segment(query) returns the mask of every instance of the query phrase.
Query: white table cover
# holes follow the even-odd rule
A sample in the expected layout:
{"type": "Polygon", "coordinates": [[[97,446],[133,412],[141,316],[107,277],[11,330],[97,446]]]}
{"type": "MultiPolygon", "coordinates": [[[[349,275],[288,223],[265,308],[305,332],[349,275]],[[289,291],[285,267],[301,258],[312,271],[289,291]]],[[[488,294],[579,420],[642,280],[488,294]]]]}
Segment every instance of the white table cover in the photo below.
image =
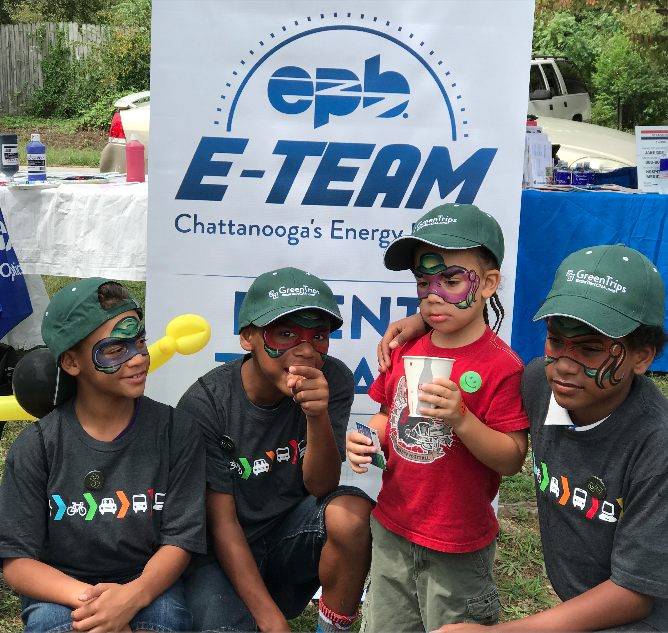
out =
{"type": "Polygon", "coordinates": [[[55,188],[31,191],[10,187],[0,187],[0,204],[13,245],[24,274],[41,274],[80,277],[100,276],[124,280],[144,281],[146,274],[147,207],[148,183],[134,184],[117,183],[101,185],[65,185],[55,188]]]}

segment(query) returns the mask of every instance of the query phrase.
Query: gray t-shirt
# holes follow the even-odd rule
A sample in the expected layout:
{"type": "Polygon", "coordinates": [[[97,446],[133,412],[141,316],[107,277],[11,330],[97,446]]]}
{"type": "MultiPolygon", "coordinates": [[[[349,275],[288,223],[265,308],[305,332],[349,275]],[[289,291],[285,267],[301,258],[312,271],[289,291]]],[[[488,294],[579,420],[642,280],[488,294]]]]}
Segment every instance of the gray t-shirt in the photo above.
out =
{"type": "Polygon", "coordinates": [[[174,545],[192,552],[206,552],[204,497],[205,456],[200,430],[191,416],[141,396],[136,421],[126,435],[112,442],[98,441],[86,433],[77,419],[72,401],[63,404],[39,422],[24,429],[11,446],[6,459],[0,494],[0,558],[30,558],[46,563],[70,575],[110,578],[139,574],[160,545],[174,545]],[[100,489],[94,489],[96,481],[104,480],[100,489]],[[95,470],[102,475],[88,475],[95,470]]]}
{"type": "Polygon", "coordinates": [[[635,377],[630,394],[620,407],[600,424],[581,433],[566,426],[545,425],[551,393],[542,358],[537,358],[527,366],[522,378],[522,394],[530,425],[540,529],[547,572],[555,591],[562,600],[572,599],[609,579],[621,587],[655,597],[654,608],[644,621],[661,631],[668,630],[668,474],[668,402],[647,376],[635,377]]]}
{"type": "MultiPolygon", "coordinates": [[[[198,420],[203,430],[207,453],[206,478],[207,486],[214,491],[234,495],[238,519],[249,543],[266,534],[282,519],[283,515],[307,495],[303,480],[302,461],[306,446],[307,428],[306,418],[301,406],[287,396],[272,407],[258,406],[248,398],[242,384],[241,367],[247,356],[210,371],[191,386],[179,401],[178,408],[186,411],[198,420]],[[231,439],[234,448],[223,448],[220,441],[223,436],[231,439]]],[[[329,399],[328,412],[341,458],[345,460],[345,436],[354,394],[353,374],[341,361],[328,356],[321,369],[329,385],[329,399]]]]}

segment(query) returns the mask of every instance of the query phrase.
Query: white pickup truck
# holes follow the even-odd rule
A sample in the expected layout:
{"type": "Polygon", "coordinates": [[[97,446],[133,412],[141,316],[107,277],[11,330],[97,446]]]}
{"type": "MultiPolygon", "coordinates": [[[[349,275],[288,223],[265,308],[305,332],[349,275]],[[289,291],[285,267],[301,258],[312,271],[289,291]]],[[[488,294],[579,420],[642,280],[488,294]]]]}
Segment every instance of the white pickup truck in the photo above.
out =
{"type": "Polygon", "coordinates": [[[591,102],[587,87],[576,64],[565,57],[541,56],[535,54],[532,58],[530,72],[528,113],[537,116],[543,116],[589,123],[591,119],[591,102]]]}

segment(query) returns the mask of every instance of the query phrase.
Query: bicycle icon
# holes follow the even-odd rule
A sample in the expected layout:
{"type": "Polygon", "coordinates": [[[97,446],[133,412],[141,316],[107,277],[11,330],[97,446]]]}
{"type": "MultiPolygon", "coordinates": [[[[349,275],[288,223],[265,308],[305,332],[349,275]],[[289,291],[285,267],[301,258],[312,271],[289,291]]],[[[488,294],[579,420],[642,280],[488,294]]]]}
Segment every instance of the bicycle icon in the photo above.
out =
{"type": "Polygon", "coordinates": [[[67,508],[67,512],[68,516],[74,516],[77,512],[81,516],[86,516],[87,512],[83,502],[79,502],[73,501],[71,505],[67,508]]]}

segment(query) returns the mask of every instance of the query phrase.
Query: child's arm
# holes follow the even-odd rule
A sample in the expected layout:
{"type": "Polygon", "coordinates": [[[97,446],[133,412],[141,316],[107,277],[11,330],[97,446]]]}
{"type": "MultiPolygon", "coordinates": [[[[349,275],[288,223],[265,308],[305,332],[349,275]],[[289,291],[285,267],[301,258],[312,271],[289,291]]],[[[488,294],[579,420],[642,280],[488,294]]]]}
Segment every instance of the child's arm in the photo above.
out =
{"type": "Polygon", "coordinates": [[[73,629],[77,631],[88,631],[97,627],[100,631],[118,631],[124,628],[141,609],[146,607],[173,585],[187,567],[191,556],[189,552],[179,547],[164,544],[149,560],[139,578],[124,585],[113,583],[101,583],[85,591],[79,598],[79,603],[88,602],[72,612],[73,629]]]}
{"type": "Polygon", "coordinates": [[[75,608],[81,605],[79,598],[91,585],[81,582],[46,564],[33,559],[23,558],[6,558],[4,562],[4,579],[11,588],[18,593],[40,601],[57,603],[75,608]]]}
{"type": "Polygon", "coordinates": [[[492,429],[479,420],[471,411],[467,410],[461,398],[461,394],[456,384],[450,380],[435,378],[435,384],[421,384],[419,389],[427,393],[419,397],[421,401],[432,404],[435,408],[420,407],[420,412],[426,416],[441,419],[455,430],[458,436],[476,458],[491,469],[505,476],[513,475],[520,471],[528,450],[528,430],[522,430],[505,433],[492,429]],[[460,410],[460,402],[463,406],[460,410]]]}
{"type": "MultiPolygon", "coordinates": [[[[365,473],[369,469],[362,465],[370,463],[373,459],[367,454],[376,452],[376,448],[372,446],[372,440],[355,430],[348,433],[346,447],[352,470],[357,473],[365,473]]],[[[387,405],[382,405],[379,413],[374,414],[367,425],[377,431],[380,443],[383,444],[387,422],[390,410],[387,405]]]]}
{"type": "Polygon", "coordinates": [[[260,630],[273,632],[290,631],[287,621],[267,590],[237,517],[235,501],[232,495],[207,489],[207,522],[213,538],[215,552],[222,567],[235,590],[251,612],[260,630]]]}
{"type": "Polygon", "coordinates": [[[491,627],[474,624],[460,624],[446,625],[437,630],[446,631],[476,630],[487,632],[491,630],[524,632],[579,631],[592,631],[608,629],[641,620],[649,614],[652,608],[653,598],[624,588],[608,580],[586,592],[550,609],[521,619],[510,621],[491,627]]]}
{"type": "Polygon", "coordinates": [[[289,368],[290,375],[287,385],[293,389],[294,401],[301,405],[307,420],[307,443],[302,465],[304,485],[310,494],[316,497],[322,497],[335,489],[340,481],[341,461],[328,411],[329,397],[329,386],[322,372],[314,367],[304,366],[293,366],[289,368]]]}

